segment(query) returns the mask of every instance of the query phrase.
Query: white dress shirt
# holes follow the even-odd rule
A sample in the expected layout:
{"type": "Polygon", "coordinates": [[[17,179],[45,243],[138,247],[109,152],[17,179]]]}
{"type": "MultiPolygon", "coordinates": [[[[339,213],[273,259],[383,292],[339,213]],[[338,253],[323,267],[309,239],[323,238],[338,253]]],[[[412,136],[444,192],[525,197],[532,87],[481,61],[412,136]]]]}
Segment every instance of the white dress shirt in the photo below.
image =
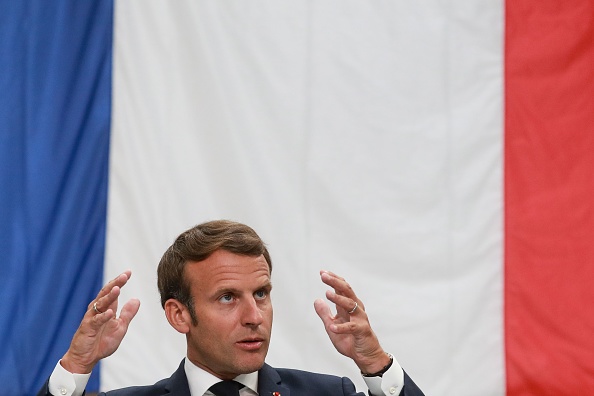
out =
{"type": "MultiPolygon", "coordinates": [[[[184,367],[191,395],[215,396],[208,390],[211,386],[221,381],[222,380],[218,378],[195,365],[187,358],[185,360],[184,367]]],[[[258,372],[252,372],[252,373],[240,375],[233,379],[245,386],[239,391],[240,396],[257,396],[258,382],[258,372]]]]}

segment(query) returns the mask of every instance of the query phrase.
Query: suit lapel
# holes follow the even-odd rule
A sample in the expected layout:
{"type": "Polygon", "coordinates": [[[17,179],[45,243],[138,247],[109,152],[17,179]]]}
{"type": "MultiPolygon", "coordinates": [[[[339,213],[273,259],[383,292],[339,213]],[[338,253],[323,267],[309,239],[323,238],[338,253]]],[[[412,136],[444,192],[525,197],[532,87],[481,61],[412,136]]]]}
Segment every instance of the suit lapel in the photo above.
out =
{"type": "Polygon", "coordinates": [[[168,380],[165,389],[169,391],[168,395],[173,396],[191,396],[188,383],[184,367],[185,358],[176,371],[172,375],[168,380]]]}
{"type": "Polygon", "coordinates": [[[290,389],[281,384],[281,379],[275,369],[266,364],[259,370],[258,375],[258,390],[259,396],[290,396],[290,389]]]}

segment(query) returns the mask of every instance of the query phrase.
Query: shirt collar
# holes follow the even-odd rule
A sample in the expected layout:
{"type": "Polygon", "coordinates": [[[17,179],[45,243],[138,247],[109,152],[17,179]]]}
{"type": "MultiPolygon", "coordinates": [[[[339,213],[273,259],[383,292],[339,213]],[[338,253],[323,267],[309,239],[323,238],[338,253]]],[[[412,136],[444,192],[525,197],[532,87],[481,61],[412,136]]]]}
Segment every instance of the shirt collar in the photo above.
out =
{"type": "MultiPolygon", "coordinates": [[[[184,369],[187,377],[191,395],[196,396],[201,396],[213,385],[221,380],[213,375],[194,364],[186,357],[184,364],[184,369]]],[[[250,389],[257,394],[258,384],[258,371],[246,374],[241,374],[233,379],[238,382],[239,382],[250,389]]]]}

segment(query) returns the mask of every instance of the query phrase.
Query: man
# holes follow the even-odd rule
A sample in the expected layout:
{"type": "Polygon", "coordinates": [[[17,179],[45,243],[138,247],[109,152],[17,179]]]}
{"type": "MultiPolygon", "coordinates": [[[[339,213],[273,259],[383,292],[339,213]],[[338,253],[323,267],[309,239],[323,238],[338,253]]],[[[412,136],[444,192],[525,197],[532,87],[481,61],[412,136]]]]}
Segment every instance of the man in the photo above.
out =
{"type": "MultiPolygon", "coordinates": [[[[158,286],[166,318],[174,329],[187,336],[187,356],[173,375],[150,386],[133,387],[107,392],[111,396],[176,395],[180,396],[227,395],[243,396],[336,395],[359,395],[350,379],[289,369],[276,369],[264,364],[270,341],[273,312],[270,296],[272,263],[265,245],[253,229],[240,223],[220,220],[204,223],[182,233],[163,255],[158,267],[158,286]]],[[[392,357],[383,350],[370,326],[363,304],[345,280],[330,272],[321,271],[321,280],[335,290],[326,292],[326,298],[335,304],[337,313],[333,316],[327,303],[320,299],[315,301],[315,310],[321,319],[334,346],[340,353],[351,358],[360,369],[372,395],[423,395],[420,390],[392,357]]],[[[123,306],[118,319],[116,313],[120,290],[132,275],[128,270],[105,285],[88,309],[67,351],[38,395],[81,395],[93,368],[100,360],[116,351],[140,305],[138,300],[132,299],[123,306]]]]}

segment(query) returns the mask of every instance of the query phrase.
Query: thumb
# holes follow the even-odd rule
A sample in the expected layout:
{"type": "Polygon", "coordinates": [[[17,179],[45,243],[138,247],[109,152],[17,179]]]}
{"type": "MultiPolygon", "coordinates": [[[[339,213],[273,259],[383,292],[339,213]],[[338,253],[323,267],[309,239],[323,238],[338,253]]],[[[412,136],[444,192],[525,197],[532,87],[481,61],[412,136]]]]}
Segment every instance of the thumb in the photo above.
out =
{"type": "Polygon", "coordinates": [[[127,326],[135,316],[137,313],[140,307],[140,301],[137,299],[131,299],[125,304],[120,313],[120,319],[122,319],[124,323],[125,322],[127,326]]]}
{"type": "Polygon", "coordinates": [[[323,300],[321,299],[317,299],[314,303],[314,307],[317,314],[320,318],[324,324],[327,329],[332,323],[333,317],[330,308],[327,303],[323,300]]]}

